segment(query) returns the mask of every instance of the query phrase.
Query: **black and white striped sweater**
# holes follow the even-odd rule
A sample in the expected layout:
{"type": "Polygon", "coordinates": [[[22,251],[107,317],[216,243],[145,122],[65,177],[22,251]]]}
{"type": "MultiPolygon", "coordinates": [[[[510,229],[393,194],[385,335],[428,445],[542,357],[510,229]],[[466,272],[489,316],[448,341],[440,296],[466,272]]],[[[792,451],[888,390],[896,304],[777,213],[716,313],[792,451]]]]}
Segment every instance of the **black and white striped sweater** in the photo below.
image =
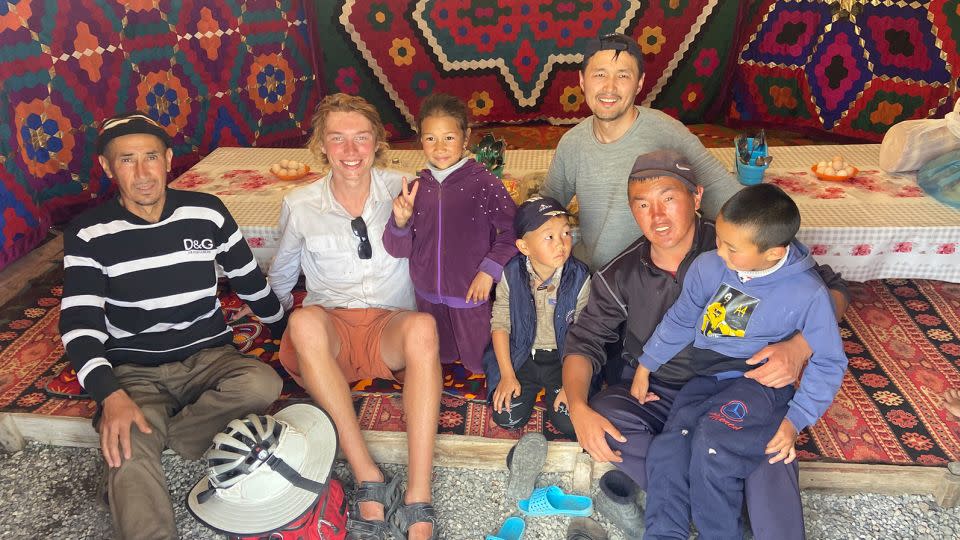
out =
{"type": "Polygon", "coordinates": [[[168,189],[163,213],[158,223],[149,223],[125,210],[116,199],[79,216],[64,233],[64,291],[61,306],[60,332],[68,356],[78,374],[79,383],[99,402],[119,388],[111,368],[120,364],[156,365],[183,360],[201,349],[232,343],[232,333],[225,323],[217,295],[217,265],[221,267],[238,296],[246,302],[262,322],[280,331],[284,317],[283,309],[267,283],[237,225],[221,201],[213,195],[168,189]]]}

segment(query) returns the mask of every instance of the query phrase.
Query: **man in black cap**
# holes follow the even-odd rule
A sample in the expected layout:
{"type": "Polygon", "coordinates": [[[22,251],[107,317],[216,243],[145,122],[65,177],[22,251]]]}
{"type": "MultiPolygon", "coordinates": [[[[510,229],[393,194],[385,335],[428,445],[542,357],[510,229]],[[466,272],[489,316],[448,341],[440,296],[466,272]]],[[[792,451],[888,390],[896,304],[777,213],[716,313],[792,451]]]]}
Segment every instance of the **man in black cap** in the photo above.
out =
{"type": "Polygon", "coordinates": [[[736,180],[682,123],[663,113],[634,103],[644,81],[642,53],[635,40],[622,34],[610,34],[587,42],[580,74],[580,84],[586,103],[594,114],[564,134],[559,143],[542,190],[543,194],[555,198],[566,206],[575,194],[579,202],[581,240],[574,250],[595,271],[642,234],[623,201],[627,197],[624,181],[637,155],[660,149],[675,149],[690,163],[699,184],[704,187],[703,212],[712,219],[726,200],[741,188],[736,180]]]}
{"type": "MultiPolygon", "coordinates": [[[[621,182],[625,184],[629,202],[623,205],[644,235],[593,274],[588,304],[567,334],[563,360],[563,383],[571,420],[580,444],[595,460],[613,463],[643,489],[647,489],[645,473],[647,449],[653,437],[661,431],[678,390],[693,376],[690,346],[650,376],[650,390],[659,398],[641,403],[629,393],[637,359],[665,313],[679,297],[687,270],[698,255],[717,248],[714,223],[698,215],[704,191],[691,164],[677,151],[661,150],[637,156],[621,182]],[[592,377],[606,370],[610,385],[591,398],[587,393],[592,377]],[[618,357],[608,357],[608,345],[622,349],[618,357]]],[[[759,467],[745,482],[747,503],[756,539],[804,538],[796,463],[784,466],[783,462],[759,467]]],[[[799,332],[791,339],[768,346],[746,362],[757,367],[743,375],[769,387],[779,388],[794,383],[812,350],[799,332]]],[[[816,269],[830,291],[839,320],[847,305],[845,282],[827,266],[816,269]]]]}
{"type": "Polygon", "coordinates": [[[284,310],[259,269],[234,219],[219,199],[209,194],[168,189],[166,183],[173,155],[167,131],[146,114],[133,111],[104,121],[96,144],[101,166],[118,187],[119,196],[77,217],[64,233],[64,291],[61,306],[60,332],[64,346],[80,383],[98,403],[94,421],[107,467],[104,480],[117,538],[177,538],[177,531],[159,455],[167,447],[190,459],[199,459],[217,433],[232,419],[263,411],[278,398],[282,383],[274,369],[252,357],[242,355],[232,346],[232,331],[225,323],[216,294],[218,265],[230,280],[231,286],[278,339],[284,329],[284,310]]]}

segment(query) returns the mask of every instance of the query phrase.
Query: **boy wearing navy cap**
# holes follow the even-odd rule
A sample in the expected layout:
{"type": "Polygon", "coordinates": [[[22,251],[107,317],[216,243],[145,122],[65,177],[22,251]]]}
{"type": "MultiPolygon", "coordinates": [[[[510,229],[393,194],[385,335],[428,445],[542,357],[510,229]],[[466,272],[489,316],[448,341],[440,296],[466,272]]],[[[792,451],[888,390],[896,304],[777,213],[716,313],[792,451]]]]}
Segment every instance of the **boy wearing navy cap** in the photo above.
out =
{"type": "Polygon", "coordinates": [[[574,431],[567,412],[565,396],[562,391],[562,349],[567,330],[586,304],[589,292],[589,270],[585,264],[571,255],[572,239],[567,210],[557,200],[547,197],[534,197],[523,203],[516,212],[514,223],[519,252],[504,268],[492,309],[492,342],[484,357],[484,370],[487,377],[488,395],[493,405],[493,419],[498,425],[510,429],[522,429],[530,417],[540,389],[546,389],[547,418],[557,430],[568,436],[573,436],[574,431]]]}

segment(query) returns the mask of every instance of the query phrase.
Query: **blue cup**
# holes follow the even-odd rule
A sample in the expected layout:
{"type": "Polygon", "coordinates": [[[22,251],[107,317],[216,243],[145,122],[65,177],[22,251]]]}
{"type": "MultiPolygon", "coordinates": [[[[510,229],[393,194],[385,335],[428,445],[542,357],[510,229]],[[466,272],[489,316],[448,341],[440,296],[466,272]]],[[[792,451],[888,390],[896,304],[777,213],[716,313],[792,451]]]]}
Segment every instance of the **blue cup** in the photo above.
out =
{"type": "Polygon", "coordinates": [[[740,183],[747,186],[759,184],[763,182],[764,174],[768,166],[745,165],[738,160],[736,161],[737,165],[737,176],[740,183]]]}
{"type": "Polygon", "coordinates": [[[742,185],[756,185],[762,183],[765,171],[769,165],[753,165],[758,157],[767,157],[767,149],[765,145],[758,149],[754,149],[754,138],[746,138],[747,148],[750,153],[750,164],[745,164],[741,161],[739,151],[734,147],[736,169],[738,180],[742,185]]]}

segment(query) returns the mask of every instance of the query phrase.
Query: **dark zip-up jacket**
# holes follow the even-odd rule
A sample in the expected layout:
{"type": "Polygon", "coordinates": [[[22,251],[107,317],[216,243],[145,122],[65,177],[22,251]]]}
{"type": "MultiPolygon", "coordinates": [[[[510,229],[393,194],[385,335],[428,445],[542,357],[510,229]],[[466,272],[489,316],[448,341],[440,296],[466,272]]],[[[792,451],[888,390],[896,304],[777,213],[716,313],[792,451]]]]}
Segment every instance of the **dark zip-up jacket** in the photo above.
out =
{"type": "MultiPolygon", "coordinates": [[[[684,277],[694,259],[702,253],[716,249],[716,235],[713,221],[698,217],[692,247],[679,266],[675,276],[657,267],[651,259],[649,240],[642,236],[593,275],[589,301],[577,320],[568,330],[564,355],[578,354],[590,358],[596,374],[607,362],[606,346],[619,341],[622,350],[621,357],[626,363],[639,357],[647,340],[651,337],[663,316],[679,297],[684,277]]],[[[691,344],[652,374],[658,379],[670,385],[682,385],[695,375],[691,367],[692,349],[691,344]]],[[[818,264],[816,271],[827,287],[847,295],[846,282],[828,266],[818,264]]]]}
{"type": "MultiPolygon", "coordinates": [[[[511,332],[510,330],[510,354],[514,372],[518,371],[530,357],[537,332],[537,313],[530,284],[530,275],[527,269],[525,256],[519,253],[504,267],[504,277],[509,285],[511,332]]],[[[565,263],[561,274],[553,317],[558,353],[562,357],[566,334],[575,317],[578,296],[589,274],[589,270],[586,264],[571,256],[565,263]]],[[[493,391],[500,382],[501,374],[492,343],[485,350],[483,361],[484,369],[487,379],[488,399],[492,399],[493,391]]]]}

